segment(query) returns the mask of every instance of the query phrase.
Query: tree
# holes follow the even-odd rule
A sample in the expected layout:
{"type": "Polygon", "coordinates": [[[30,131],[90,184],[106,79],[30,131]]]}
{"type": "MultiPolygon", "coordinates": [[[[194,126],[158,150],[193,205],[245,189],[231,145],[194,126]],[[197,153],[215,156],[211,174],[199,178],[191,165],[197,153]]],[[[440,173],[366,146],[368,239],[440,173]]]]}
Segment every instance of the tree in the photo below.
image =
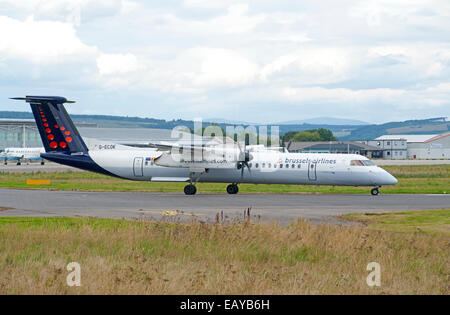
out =
{"type": "Polygon", "coordinates": [[[319,141],[336,141],[336,139],[333,135],[332,131],[329,130],[324,128],[321,128],[317,129],[317,131],[319,133],[321,140],[319,141]]]}
{"type": "Polygon", "coordinates": [[[332,131],[322,128],[318,128],[320,129],[311,130],[307,130],[299,132],[289,132],[285,133],[282,137],[282,141],[285,142],[292,141],[297,142],[301,142],[324,141],[336,141],[336,139],[333,135],[332,131]]]}

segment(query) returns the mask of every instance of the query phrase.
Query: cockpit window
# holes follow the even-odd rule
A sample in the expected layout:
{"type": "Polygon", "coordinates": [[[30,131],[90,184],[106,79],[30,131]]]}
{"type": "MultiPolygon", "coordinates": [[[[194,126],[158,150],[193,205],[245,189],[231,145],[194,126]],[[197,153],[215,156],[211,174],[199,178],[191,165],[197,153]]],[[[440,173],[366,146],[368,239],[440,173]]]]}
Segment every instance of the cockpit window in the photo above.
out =
{"type": "Polygon", "coordinates": [[[376,165],[370,160],[352,160],[350,163],[351,166],[371,166],[376,165]]]}

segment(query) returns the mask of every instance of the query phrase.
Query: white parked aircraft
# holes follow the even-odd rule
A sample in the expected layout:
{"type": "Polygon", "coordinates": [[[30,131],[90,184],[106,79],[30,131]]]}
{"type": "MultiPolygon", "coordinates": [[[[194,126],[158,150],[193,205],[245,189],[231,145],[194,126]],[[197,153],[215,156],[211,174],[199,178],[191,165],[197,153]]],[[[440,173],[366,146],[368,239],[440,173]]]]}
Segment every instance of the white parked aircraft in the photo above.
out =
{"type": "Polygon", "coordinates": [[[213,182],[230,183],[227,188],[228,194],[237,194],[239,183],[249,183],[354,186],[372,186],[371,194],[378,195],[380,186],[397,184],[397,179],[362,155],[346,154],[291,153],[265,149],[255,145],[247,147],[234,143],[191,144],[187,145],[173,144],[155,144],[153,148],[141,148],[90,139],[82,139],[64,107],[63,103],[74,103],[62,97],[50,96],[27,96],[23,98],[13,98],[30,103],[45,149],[41,156],[48,160],[82,169],[131,180],[144,181],[153,181],[188,182],[183,192],[188,195],[194,195],[197,190],[195,186],[196,182],[213,182]]]}
{"type": "Polygon", "coordinates": [[[4,160],[4,164],[6,165],[8,160],[13,160],[17,161],[17,165],[21,165],[22,160],[28,161],[39,160],[41,163],[41,165],[44,165],[44,159],[40,155],[41,153],[45,153],[44,147],[34,148],[22,148],[5,148],[4,152],[0,155],[0,159],[4,160]]]}

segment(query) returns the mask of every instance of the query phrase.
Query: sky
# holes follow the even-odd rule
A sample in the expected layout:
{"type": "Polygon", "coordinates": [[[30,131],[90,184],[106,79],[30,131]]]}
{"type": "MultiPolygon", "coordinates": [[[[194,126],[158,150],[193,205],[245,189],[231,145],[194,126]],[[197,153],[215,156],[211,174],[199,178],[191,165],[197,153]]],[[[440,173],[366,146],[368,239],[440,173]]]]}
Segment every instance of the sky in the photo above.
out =
{"type": "Polygon", "coordinates": [[[59,95],[77,102],[67,106],[69,113],[122,115],[168,119],[189,119],[219,117],[225,119],[267,123],[306,119],[323,116],[361,120],[373,123],[450,116],[450,1],[446,0],[339,0],[176,0],[154,1],[108,0],[0,0],[0,110],[28,111],[26,104],[14,102],[9,97],[29,95],[59,95]]]}

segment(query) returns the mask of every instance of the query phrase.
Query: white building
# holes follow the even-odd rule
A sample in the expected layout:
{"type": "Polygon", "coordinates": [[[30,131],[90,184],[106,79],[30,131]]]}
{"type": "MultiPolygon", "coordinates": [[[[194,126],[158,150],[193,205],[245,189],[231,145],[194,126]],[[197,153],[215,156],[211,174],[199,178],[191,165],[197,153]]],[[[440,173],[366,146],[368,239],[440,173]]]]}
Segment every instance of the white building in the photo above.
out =
{"type": "Polygon", "coordinates": [[[413,159],[450,159],[450,132],[442,134],[426,135],[385,135],[371,141],[379,141],[385,143],[389,142],[395,146],[395,142],[399,143],[403,139],[407,145],[407,153],[406,158],[413,159]]]}
{"type": "Polygon", "coordinates": [[[407,141],[403,136],[393,135],[388,136],[383,136],[373,140],[359,141],[367,145],[378,148],[382,150],[382,154],[381,158],[386,159],[407,159],[407,141]]]}

